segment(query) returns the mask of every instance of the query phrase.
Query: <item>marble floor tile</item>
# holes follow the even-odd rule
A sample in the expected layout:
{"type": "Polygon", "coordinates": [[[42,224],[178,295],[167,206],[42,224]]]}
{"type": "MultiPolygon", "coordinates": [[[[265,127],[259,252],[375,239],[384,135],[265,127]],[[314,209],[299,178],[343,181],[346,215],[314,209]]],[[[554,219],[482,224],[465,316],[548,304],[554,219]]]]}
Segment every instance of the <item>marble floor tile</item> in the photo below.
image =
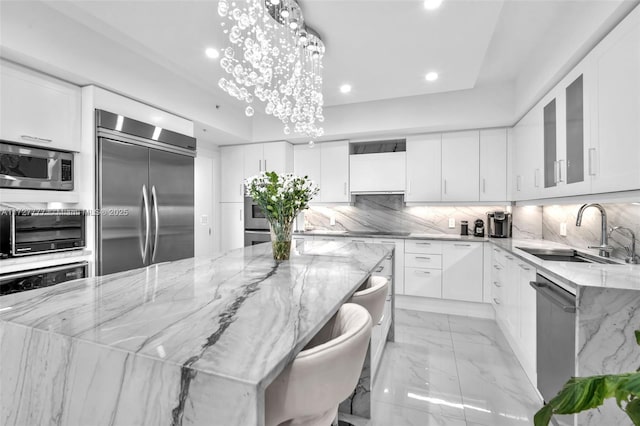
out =
{"type": "Polygon", "coordinates": [[[464,418],[464,410],[453,351],[447,351],[439,349],[433,350],[394,343],[387,346],[382,362],[385,368],[380,370],[380,374],[376,379],[372,397],[375,403],[379,402],[388,403],[441,415],[459,418],[464,418]]]}
{"type": "Polygon", "coordinates": [[[436,314],[398,309],[396,313],[396,341],[387,344],[379,372],[373,387],[372,402],[372,419],[364,423],[351,422],[358,426],[464,425],[469,426],[515,426],[532,424],[532,416],[541,406],[537,395],[495,321],[449,315],[436,314]]]}
{"type": "Polygon", "coordinates": [[[398,405],[376,402],[373,408],[371,420],[366,420],[346,415],[341,415],[340,419],[348,421],[355,426],[467,426],[465,419],[454,418],[426,412],[398,405]]]}
{"type": "Polygon", "coordinates": [[[401,309],[397,309],[395,315],[396,326],[401,328],[405,326],[416,327],[427,329],[437,330],[449,332],[450,330],[449,319],[449,315],[443,314],[401,309]]]}

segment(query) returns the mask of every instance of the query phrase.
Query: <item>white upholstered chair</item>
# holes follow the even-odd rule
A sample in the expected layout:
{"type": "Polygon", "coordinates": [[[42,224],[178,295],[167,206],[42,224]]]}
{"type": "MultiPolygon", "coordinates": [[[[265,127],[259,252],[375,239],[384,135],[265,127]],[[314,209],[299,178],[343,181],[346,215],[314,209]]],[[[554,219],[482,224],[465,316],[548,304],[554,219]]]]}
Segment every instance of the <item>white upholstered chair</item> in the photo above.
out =
{"type": "Polygon", "coordinates": [[[377,324],[380,320],[384,310],[384,306],[388,292],[389,282],[387,278],[379,276],[371,276],[352,296],[348,303],[354,303],[362,306],[366,308],[372,317],[373,325],[377,324]]]}
{"type": "Polygon", "coordinates": [[[337,313],[268,387],[265,394],[265,410],[266,426],[284,425],[329,426],[337,414],[339,404],[352,394],[358,382],[366,354],[371,333],[371,318],[367,310],[358,305],[347,303],[340,307],[337,313]]]}

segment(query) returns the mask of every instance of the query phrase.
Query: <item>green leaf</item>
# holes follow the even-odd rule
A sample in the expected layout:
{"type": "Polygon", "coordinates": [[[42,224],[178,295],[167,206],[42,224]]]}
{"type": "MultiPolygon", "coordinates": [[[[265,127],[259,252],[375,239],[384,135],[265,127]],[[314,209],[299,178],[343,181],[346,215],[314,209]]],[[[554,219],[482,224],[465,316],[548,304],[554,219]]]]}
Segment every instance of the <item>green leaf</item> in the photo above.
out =
{"type": "Polygon", "coordinates": [[[548,426],[553,413],[553,408],[551,405],[547,404],[538,411],[534,416],[534,426],[548,426]]]}
{"type": "Polygon", "coordinates": [[[626,405],[625,410],[628,416],[632,421],[635,426],[640,426],[640,399],[635,398],[626,405]]]}
{"type": "Polygon", "coordinates": [[[636,342],[639,346],[640,344],[640,330],[635,330],[635,334],[636,342]]]}

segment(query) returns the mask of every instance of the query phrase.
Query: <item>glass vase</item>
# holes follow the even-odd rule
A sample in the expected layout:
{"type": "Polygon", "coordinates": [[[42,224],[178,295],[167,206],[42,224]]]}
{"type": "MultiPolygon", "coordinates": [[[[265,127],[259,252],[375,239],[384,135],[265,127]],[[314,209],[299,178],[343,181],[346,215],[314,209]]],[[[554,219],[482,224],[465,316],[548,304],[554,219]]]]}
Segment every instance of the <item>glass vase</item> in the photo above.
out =
{"type": "Polygon", "coordinates": [[[282,222],[269,222],[273,254],[273,258],[278,261],[288,260],[290,256],[292,236],[293,226],[293,221],[284,223],[282,222]]]}

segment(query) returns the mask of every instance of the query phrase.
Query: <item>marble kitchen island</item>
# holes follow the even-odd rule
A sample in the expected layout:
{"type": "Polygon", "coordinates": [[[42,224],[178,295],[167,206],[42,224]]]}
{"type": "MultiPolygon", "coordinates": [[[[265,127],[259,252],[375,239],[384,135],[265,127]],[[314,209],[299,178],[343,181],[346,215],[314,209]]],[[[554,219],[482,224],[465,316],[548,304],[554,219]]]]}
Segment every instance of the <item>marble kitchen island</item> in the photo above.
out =
{"type": "Polygon", "coordinates": [[[76,280],[51,287],[0,297],[1,423],[5,425],[63,424],[68,425],[262,425],[264,421],[264,389],[390,253],[384,245],[340,242],[307,242],[294,248],[290,261],[277,264],[273,261],[269,243],[232,251],[214,258],[192,258],[106,276],[76,280]]]}

